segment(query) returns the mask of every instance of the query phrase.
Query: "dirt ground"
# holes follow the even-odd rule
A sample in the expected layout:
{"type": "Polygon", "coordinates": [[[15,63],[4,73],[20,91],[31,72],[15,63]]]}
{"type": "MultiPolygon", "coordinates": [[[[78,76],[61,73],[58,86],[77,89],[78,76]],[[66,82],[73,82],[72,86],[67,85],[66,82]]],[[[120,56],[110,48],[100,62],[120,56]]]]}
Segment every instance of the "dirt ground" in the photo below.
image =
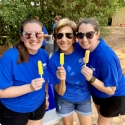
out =
{"type": "MultiPolygon", "coordinates": [[[[125,27],[109,26],[111,27],[107,27],[105,28],[109,29],[109,33],[107,37],[105,39],[109,46],[115,51],[118,56],[120,60],[124,75],[125,73],[125,27]]],[[[118,116],[120,117],[113,118],[113,120],[110,125],[125,125],[125,116],[118,116]]],[[[93,115],[92,113],[93,121],[93,125],[97,125],[97,116],[98,116],[95,108],[93,103],[92,102],[93,115]]],[[[6,46],[0,46],[0,56],[4,53],[7,48],[6,46]]],[[[74,124],[72,125],[79,125],[79,122],[75,113],[74,114],[74,124]]],[[[61,125],[63,125],[62,123],[61,125]]]]}

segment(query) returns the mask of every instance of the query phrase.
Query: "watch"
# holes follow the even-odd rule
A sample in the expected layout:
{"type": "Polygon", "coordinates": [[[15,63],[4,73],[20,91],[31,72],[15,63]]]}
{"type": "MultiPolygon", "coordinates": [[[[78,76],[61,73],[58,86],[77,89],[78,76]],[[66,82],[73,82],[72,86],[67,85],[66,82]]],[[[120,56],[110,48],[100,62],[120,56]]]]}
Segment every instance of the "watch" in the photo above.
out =
{"type": "Polygon", "coordinates": [[[94,76],[90,79],[90,81],[88,82],[93,83],[94,83],[96,79],[94,76]]]}

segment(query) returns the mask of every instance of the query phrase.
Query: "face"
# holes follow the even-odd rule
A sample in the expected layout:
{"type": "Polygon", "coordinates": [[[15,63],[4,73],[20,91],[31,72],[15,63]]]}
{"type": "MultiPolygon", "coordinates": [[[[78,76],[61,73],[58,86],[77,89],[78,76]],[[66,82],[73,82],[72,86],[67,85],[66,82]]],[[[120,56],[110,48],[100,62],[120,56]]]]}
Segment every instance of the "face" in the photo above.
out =
{"type": "Polygon", "coordinates": [[[87,24],[83,23],[84,24],[81,24],[78,30],[78,37],[77,38],[80,45],[83,49],[90,49],[88,50],[93,51],[96,47],[97,46],[99,41],[98,40],[100,33],[101,32],[96,32],[91,24],[87,24]]]}
{"type": "Polygon", "coordinates": [[[23,28],[23,33],[21,37],[22,41],[23,43],[24,41],[24,45],[25,45],[27,49],[30,54],[35,54],[39,51],[38,50],[42,45],[43,39],[44,39],[43,35],[44,35],[42,31],[42,28],[39,24],[35,23],[27,23],[23,28]]]}
{"type": "Polygon", "coordinates": [[[57,44],[59,47],[61,51],[62,52],[66,54],[69,54],[73,52],[74,50],[73,44],[75,41],[75,36],[73,35],[73,31],[71,27],[69,26],[65,26],[61,28],[58,30],[58,32],[56,36],[56,40],[57,44]]]}

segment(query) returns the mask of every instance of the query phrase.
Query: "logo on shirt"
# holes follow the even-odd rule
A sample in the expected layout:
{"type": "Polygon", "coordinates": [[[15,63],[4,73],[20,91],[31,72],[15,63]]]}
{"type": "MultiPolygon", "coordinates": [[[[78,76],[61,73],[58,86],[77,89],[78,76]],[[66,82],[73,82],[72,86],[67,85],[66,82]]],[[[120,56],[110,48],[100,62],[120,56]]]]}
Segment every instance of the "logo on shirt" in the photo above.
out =
{"type": "Polygon", "coordinates": [[[47,64],[45,63],[43,63],[43,69],[47,69],[47,64]]]}
{"type": "Polygon", "coordinates": [[[95,74],[96,69],[94,67],[90,66],[90,67],[93,71],[93,74],[95,74]]]}
{"type": "Polygon", "coordinates": [[[84,58],[82,58],[77,61],[81,64],[79,65],[84,65],[84,58]]]}

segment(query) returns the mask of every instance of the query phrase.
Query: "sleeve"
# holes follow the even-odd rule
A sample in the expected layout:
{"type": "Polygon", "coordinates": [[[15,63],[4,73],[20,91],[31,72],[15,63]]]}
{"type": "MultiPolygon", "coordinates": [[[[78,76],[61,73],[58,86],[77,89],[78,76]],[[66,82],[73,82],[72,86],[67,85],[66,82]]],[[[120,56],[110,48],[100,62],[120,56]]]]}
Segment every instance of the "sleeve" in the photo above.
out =
{"type": "Polygon", "coordinates": [[[59,80],[56,75],[57,68],[55,64],[51,59],[49,62],[48,68],[49,74],[49,83],[52,84],[58,84],[59,82],[59,80]]]}
{"type": "Polygon", "coordinates": [[[13,66],[12,59],[6,55],[2,57],[0,61],[0,89],[5,89],[13,85],[13,66]]]}
{"type": "Polygon", "coordinates": [[[116,60],[116,59],[111,57],[109,60],[109,58],[107,59],[103,57],[103,58],[100,62],[99,66],[100,70],[99,74],[101,74],[101,76],[100,76],[102,81],[103,81],[105,86],[109,87],[110,86],[118,86],[118,75],[117,64],[118,60],[116,60]]]}

